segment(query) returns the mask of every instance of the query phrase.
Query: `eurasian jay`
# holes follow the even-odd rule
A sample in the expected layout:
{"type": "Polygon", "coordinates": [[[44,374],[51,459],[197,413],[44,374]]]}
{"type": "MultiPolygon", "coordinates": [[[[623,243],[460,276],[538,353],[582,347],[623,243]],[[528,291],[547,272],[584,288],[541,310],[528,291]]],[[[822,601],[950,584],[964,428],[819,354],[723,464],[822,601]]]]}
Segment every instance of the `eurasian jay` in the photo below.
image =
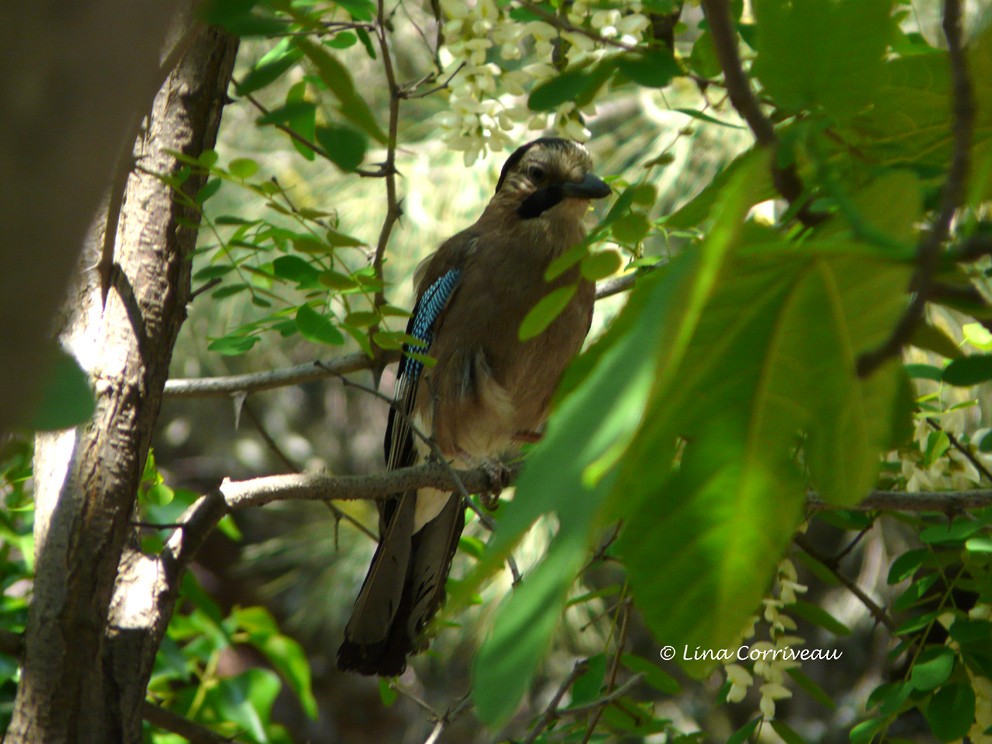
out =
{"type": "MultiPolygon", "coordinates": [[[[504,164],[494,196],[477,222],[446,241],[418,267],[414,279],[418,298],[407,331],[421,343],[405,350],[430,355],[437,363],[426,367],[416,356],[404,356],[398,370],[396,401],[390,412],[385,440],[387,470],[411,465],[431,455],[431,450],[411,427],[434,439],[436,450],[456,467],[473,467],[510,450],[515,442],[531,440],[546,417],[552,394],[566,366],[579,350],[591,324],[595,285],[580,276],[576,266],[549,283],[544,276],[550,262],[581,242],[586,234],[583,220],[591,200],[609,196],[611,189],[591,172],[591,157],[583,146],[567,139],[539,138],[517,149],[504,164]],[[525,316],[550,290],[572,284],[579,286],[568,305],[541,334],[524,342],[517,334],[525,316]]],[[[380,504],[380,542],[357,599],[337,658],[340,669],[390,677],[403,673],[408,655],[427,647],[421,633],[444,600],[445,584],[464,523],[464,507],[460,495],[429,489],[407,492],[380,504]]]]}

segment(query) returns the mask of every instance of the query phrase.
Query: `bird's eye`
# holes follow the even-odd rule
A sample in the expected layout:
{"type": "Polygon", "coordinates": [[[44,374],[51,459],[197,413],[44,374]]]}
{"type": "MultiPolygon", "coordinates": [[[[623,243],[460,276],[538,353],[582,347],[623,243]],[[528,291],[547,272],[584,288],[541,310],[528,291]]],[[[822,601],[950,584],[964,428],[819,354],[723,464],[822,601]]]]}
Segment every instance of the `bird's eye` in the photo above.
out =
{"type": "Polygon", "coordinates": [[[527,173],[528,177],[533,181],[538,182],[544,179],[545,175],[545,169],[537,165],[533,165],[528,168],[527,173]]]}

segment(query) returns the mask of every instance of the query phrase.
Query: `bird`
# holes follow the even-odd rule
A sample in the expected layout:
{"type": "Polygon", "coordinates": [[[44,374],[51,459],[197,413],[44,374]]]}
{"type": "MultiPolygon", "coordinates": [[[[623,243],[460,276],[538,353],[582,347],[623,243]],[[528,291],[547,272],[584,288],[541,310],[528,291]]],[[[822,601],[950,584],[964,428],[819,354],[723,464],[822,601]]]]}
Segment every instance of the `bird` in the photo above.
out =
{"type": "MultiPolygon", "coordinates": [[[[491,466],[522,442],[535,441],[548,413],[553,393],[567,365],[580,350],[592,322],[595,288],[575,266],[549,282],[545,277],[549,264],[585,240],[584,218],[593,199],[607,198],[612,189],[592,172],[592,158],[584,146],[566,138],[542,137],[521,146],[508,157],[501,171],[494,195],[476,222],[447,240],[418,266],[414,276],[417,300],[406,330],[411,339],[401,360],[384,442],[387,470],[413,465],[438,454],[457,467],[491,466]],[[576,287],[569,302],[543,332],[523,342],[517,333],[526,314],[549,292],[568,285],[576,287]]],[[[445,599],[445,585],[464,524],[464,506],[460,495],[423,487],[380,502],[380,541],[346,627],[337,658],[339,669],[389,678],[404,673],[408,656],[426,649],[425,629],[445,599]]]]}

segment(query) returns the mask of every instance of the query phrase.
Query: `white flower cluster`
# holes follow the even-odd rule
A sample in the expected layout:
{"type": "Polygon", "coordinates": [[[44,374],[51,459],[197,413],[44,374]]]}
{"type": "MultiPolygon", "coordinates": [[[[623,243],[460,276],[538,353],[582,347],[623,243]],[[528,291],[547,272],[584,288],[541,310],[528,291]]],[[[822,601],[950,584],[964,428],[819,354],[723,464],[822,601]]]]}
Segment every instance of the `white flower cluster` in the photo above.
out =
{"type": "MultiPolygon", "coordinates": [[[[738,663],[725,664],[725,673],[731,686],[726,698],[730,702],[741,702],[757,676],[762,682],[759,688],[760,698],[759,709],[766,720],[774,719],[777,700],[791,698],[793,692],[784,684],[787,670],[801,666],[799,662],[788,654],[769,653],[776,650],[800,647],[806,640],[793,634],[796,629],[796,622],[785,613],[786,608],[797,601],[797,595],[807,592],[808,587],[799,583],[795,565],[786,557],[778,566],[773,595],[763,600],[763,617],[768,629],[768,640],[749,644],[752,652],[762,652],[762,658],[754,662],[752,670],[738,663]]],[[[755,637],[760,617],[754,615],[741,635],[744,640],[755,637]]]]}
{"type": "Polygon", "coordinates": [[[439,116],[444,139],[453,149],[464,152],[465,165],[470,165],[489,151],[505,149],[513,144],[511,133],[517,127],[543,131],[550,126],[563,136],[580,141],[591,137],[582,116],[596,113],[593,103],[579,108],[574,101],[564,102],[549,114],[528,111],[524,97],[533,86],[556,75],[560,68],[553,63],[557,44],[562,51],[569,67],[594,62],[609,52],[602,43],[570,28],[583,28],[602,38],[614,39],[628,46],[636,46],[651,21],[643,14],[640,0],[629,0],[623,10],[598,8],[588,0],[577,0],[567,5],[563,20],[564,30],[542,20],[533,20],[522,25],[508,16],[508,8],[501,8],[495,0],[441,0],[444,26],[445,46],[439,51],[447,75],[454,74],[448,85],[450,109],[439,116]],[[502,68],[518,60],[520,66],[510,71],[502,68]],[[504,66],[493,62],[496,47],[504,66]]]}
{"type": "MultiPolygon", "coordinates": [[[[981,483],[982,477],[972,460],[954,446],[947,446],[946,451],[935,457],[931,456],[929,466],[926,454],[932,440],[940,440],[941,433],[933,428],[924,418],[915,425],[914,440],[917,446],[906,452],[899,453],[906,491],[968,490],[981,483]]],[[[968,445],[969,454],[987,468],[992,469],[992,454],[981,452],[973,445],[968,445]]],[[[969,438],[971,442],[980,442],[989,429],[975,431],[969,438]]],[[[958,442],[964,442],[969,440],[956,434],[958,442]]]]}

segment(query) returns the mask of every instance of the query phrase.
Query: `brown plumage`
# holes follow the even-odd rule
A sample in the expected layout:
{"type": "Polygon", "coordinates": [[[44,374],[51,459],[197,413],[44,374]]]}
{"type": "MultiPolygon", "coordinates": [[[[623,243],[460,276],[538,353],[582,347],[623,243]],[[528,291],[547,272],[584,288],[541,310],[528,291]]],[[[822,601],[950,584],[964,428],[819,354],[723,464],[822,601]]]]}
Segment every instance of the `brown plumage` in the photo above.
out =
{"type": "MultiPolygon", "coordinates": [[[[589,331],[595,288],[573,269],[549,283],[543,279],[549,263],[585,237],[583,222],[590,199],[606,197],[611,190],[590,172],[592,164],[586,148],[567,140],[543,137],[516,150],[505,164],[494,196],[477,222],[448,240],[418,268],[415,277],[418,301],[408,332],[424,340],[423,348],[437,363],[423,369],[407,357],[401,365],[397,393],[397,411],[391,411],[385,442],[388,469],[412,464],[430,455],[428,447],[410,431],[412,425],[435,439],[438,450],[458,467],[470,467],[512,449],[515,440],[525,439],[543,424],[555,386],[589,331]],[[538,336],[521,343],[517,333],[525,316],[541,298],[557,287],[574,284],[579,287],[565,310],[538,336]]],[[[459,495],[423,488],[389,501],[381,509],[379,546],[352,613],[337,660],[342,669],[391,677],[404,671],[408,655],[427,646],[421,633],[444,600],[444,586],[464,521],[464,509],[459,495]]]]}

